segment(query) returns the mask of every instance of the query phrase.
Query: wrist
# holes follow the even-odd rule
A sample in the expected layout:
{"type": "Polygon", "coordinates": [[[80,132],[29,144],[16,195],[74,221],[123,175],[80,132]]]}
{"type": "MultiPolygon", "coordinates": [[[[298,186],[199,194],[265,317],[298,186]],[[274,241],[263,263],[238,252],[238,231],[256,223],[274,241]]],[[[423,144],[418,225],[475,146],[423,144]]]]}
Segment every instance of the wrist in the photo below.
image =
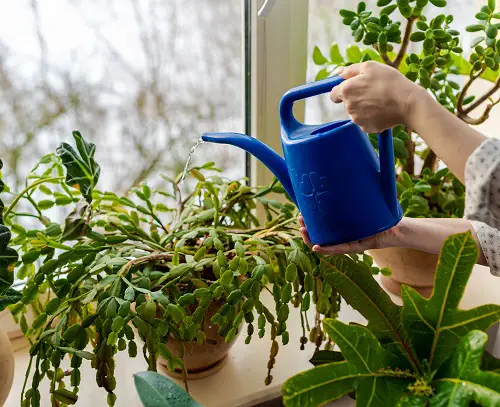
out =
{"type": "Polygon", "coordinates": [[[412,241],[415,237],[418,227],[418,221],[415,219],[403,217],[399,224],[393,228],[393,239],[392,245],[395,247],[412,247],[412,241]]]}
{"type": "Polygon", "coordinates": [[[404,108],[403,117],[403,122],[406,126],[408,128],[418,132],[419,123],[421,123],[422,119],[426,115],[425,111],[428,106],[432,106],[435,101],[424,88],[413,83],[411,83],[409,88],[406,92],[406,99],[403,104],[404,108]]]}

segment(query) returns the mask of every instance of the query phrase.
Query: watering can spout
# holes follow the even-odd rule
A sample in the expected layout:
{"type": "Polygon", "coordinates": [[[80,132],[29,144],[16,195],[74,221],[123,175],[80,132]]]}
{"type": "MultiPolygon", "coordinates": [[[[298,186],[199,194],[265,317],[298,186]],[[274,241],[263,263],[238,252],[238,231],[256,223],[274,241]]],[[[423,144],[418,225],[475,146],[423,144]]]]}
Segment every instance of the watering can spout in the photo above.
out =
{"type": "Polygon", "coordinates": [[[297,206],[297,202],[288,170],[285,160],[273,150],[257,139],[244,134],[228,132],[205,133],[201,136],[203,141],[208,142],[233,145],[246,151],[261,161],[278,179],[292,200],[297,206]]]}

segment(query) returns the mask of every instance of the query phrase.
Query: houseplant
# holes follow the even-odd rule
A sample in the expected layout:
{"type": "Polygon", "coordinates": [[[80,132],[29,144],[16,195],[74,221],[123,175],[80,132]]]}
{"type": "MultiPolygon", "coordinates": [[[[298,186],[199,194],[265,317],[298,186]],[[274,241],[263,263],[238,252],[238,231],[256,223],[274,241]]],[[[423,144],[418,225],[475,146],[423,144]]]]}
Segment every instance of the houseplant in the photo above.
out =
{"type": "MultiPolygon", "coordinates": [[[[476,15],[477,23],[467,27],[467,32],[478,32],[478,37],[472,42],[473,50],[466,60],[461,45],[460,32],[453,28],[453,15],[440,14],[431,20],[427,18],[433,7],[446,7],[446,0],[377,0],[377,11],[367,10],[366,2],[358,2],[356,10],[340,10],[343,23],[351,28],[354,40],[364,46],[349,45],[343,54],[336,43],[331,46],[328,54],[323,54],[318,47],[314,48],[313,61],[322,68],[316,78],[321,79],[332,74],[337,67],[370,60],[374,60],[397,68],[411,80],[426,88],[435,99],[463,121],[472,125],[481,124],[487,120],[492,109],[498,102],[493,96],[500,86],[500,42],[497,37],[500,26],[500,13],[495,12],[495,0],[489,0],[476,15]],[[470,94],[471,86],[480,79],[492,82],[491,88],[484,94],[477,97],[470,94]],[[417,53],[408,53],[410,42],[420,48],[417,53]],[[471,117],[470,113],[480,106],[483,111],[476,117],[471,117]],[[395,21],[401,17],[403,22],[395,21]]],[[[434,152],[409,128],[399,126],[393,129],[395,155],[397,159],[398,185],[399,198],[406,217],[462,217],[464,213],[464,187],[446,168],[442,168],[434,152]]],[[[390,291],[399,293],[401,283],[406,283],[428,295],[432,289],[433,277],[437,256],[409,249],[391,249],[375,250],[370,253],[378,264],[392,269],[392,276],[381,278],[390,291]]],[[[377,148],[377,135],[369,135],[373,144],[377,148]]]]}
{"type": "Polygon", "coordinates": [[[500,360],[484,352],[488,336],[483,332],[500,319],[500,305],[485,305],[469,310],[458,310],[458,305],[478,256],[477,246],[469,232],[449,237],[442,248],[432,296],[428,300],[409,286],[402,286],[403,307],[395,305],[372,277],[343,255],[321,259],[321,276],[339,290],[343,298],[368,320],[367,326],[353,324],[348,325],[336,320],[325,319],[323,326],[342,352],[318,351],[311,361],[318,366],[289,379],[283,386],[284,403],[288,406],[319,406],[348,394],[354,394],[358,406],[368,407],[415,406],[498,406],[500,402],[500,360]]]}
{"type": "MultiPolygon", "coordinates": [[[[20,297],[19,293],[11,289],[14,280],[13,265],[17,260],[18,256],[17,252],[9,246],[11,237],[10,230],[4,224],[2,213],[4,206],[3,202],[0,198],[0,312],[2,312],[7,304],[14,301],[17,301],[20,297]]],[[[14,354],[9,340],[6,334],[0,327],[0,406],[4,403],[12,386],[14,374],[14,354]]],[[[3,182],[0,178],[0,195],[5,187],[3,182]]],[[[0,159],[0,171],[3,165],[0,159]]]]}
{"type": "MultiPolygon", "coordinates": [[[[190,367],[184,351],[187,346],[232,343],[246,321],[247,343],[257,334],[260,338],[270,328],[272,341],[266,383],[272,380],[271,371],[280,345],[289,343],[286,323],[292,304],[301,313],[303,328],[302,347],[308,341],[306,331],[311,331],[310,340],[331,349],[332,343],[321,329],[321,318],[336,318],[341,297],[329,284],[317,278],[319,259],[296,236],[296,208],[291,204],[269,199],[269,193],[285,193],[276,182],[265,188],[249,188],[241,181],[222,180],[212,163],[190,169],[188,173],[198,181],[189,196],[180,196],[181,175],[174,179],[166,178],[167,188],[153,189],[145,185],[134,188],[126,197],[96,190],[100,168],[94,157],[95,145],[86,142],[78,132],[74,132],[76,149],[63,142],[56,153],[44,156],[27,177],[25,189],[14,196],[3,212],[5,224],[12,230],[13,237],[10,243],[21,254],[18,262],[12,257],[18,278],[27,280],[21,293],[11,289],[0,300],[13,314],[30,343],[30,362],[23,391],[22,406],[37,406],[41,396],[38,389],[41,380],[51,380],[50,392],[53,399],[68,404],[76,402],[80,383],[79,367],[85,358],[96,370],[96,382],[108,392],[108,405],[115,404],[114,353],[127,349],[132,358],[138,353],[137,337],[143,345],[142,352],[150,370],[156,371],[158,358],[162,358],[170,371],[180,370],[186,380],[190,367]],[[61,224],[49,219],[48,210],[55,206],[65,208],[69,213],[61,224]],[[276,308],[270,311],[259,299],[262,289],[270,291],[276,308]],[[256,205],[261,205],[268,217],[262,227],[252,213],[256,205]],[[209,315],[211,323],[220,326],[216,336],[208,336],[204,327],[209,315]],[[309,323],[305,311],[315,305],[317,318],[309,323]],[[36,318],[32,323],[26,319],[27,309],[32,309],[36,318]]],[[[368,256],[353,256],[354,261],[369,273],[379,272],[368,256]]],[[[9,272],[5,287],[14,279],[9,272]]]]}

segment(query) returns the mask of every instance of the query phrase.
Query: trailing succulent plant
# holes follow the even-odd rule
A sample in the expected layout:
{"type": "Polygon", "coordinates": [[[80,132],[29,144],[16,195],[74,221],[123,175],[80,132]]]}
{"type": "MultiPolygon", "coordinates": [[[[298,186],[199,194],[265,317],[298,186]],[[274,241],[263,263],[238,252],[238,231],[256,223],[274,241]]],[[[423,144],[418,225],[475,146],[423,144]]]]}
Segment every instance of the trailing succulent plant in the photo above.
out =
{"type": "Polygon", "coordinates": [[[403,286],[402,293],[403,307],[396,305],[372,277],[344,255],[321,259],[320,268],[327,282],[337,289],[344,299],[364,316],[368,322],[366,326],[346,324],[334,319],[325,319],[322,326],[341,351],[317,351],[311,361],[316,367],[289,379],[283,386],[285,406],[318,406],[350,394],[356,399],[356,405],[364,407],[419,406],[476,406],[491,407],[500,405],[500,361],[484,351],[488,336],[483,332],[500,320],[500,305],[486,305],[463,311],[458,306],[478,255],[476,244],[470,233],[453,235],[447,239],[442,249],[436,274],[434,291],[428,300],[409,287],[403,286]]]}
{"type": "MultiPolygon", "coordinates": [[[[476,125],[487,121],[491,110],[500,100],[493,97],[500,86],[500,39],[498,33],[500,26],[500,12],[495,12],[496,0],[489,0],[476,15],[477,23],[466,27],[467,32],[478,32],[478,37],[472,41],[473,50],[465,60],[460,33],[453,26],[454,15],[439,14],[431,20],[425,16],[433,7],[441,8],[447,5],[447,0],[377,0],[377,11],[368,10],[365,1],[358,2],[356,10],[341,10],[342,23],[351,28],[354,40],[365,46],[349,45],[343,54],[337,43],[332,43],[328,54],[323,54],[318,47],[314,48],[313,61],[323,68],[318,72],[316,80],[331,76],[337,67],[372,60],[392,66],[423,87],[441,104],[466,123],[476,125]],[[493,83],[488,91],[477,97],[469,93],[472,84],[481,79],[493,83]],[[409,43],[422,44],[418,52],[408,53],[409,43]],[[469,113],[481,106],[485,106],[479,117],[473,118],[469,113]],[[458,77],[465,77],[465,83],[460,86],[458,77]]],[[[464,187],[446,168],[438,169],[438,157],[412,130],[403,126],[393,128],[395,155],[397,159],[399,199],[407,217],[462,217],[464,210],[464,187]],[[423,161],[422,169],[416,161],[417,156],[423,161]]],[[[377,138],[375,134],[369,134],[371,142],[377,149],[377,138]]]]}
{"type": "MultiPolygon", "coordinates": [[[[40,406],[39,386],[42,380],[49,380],[53,405],[75,404],[80,384],[80,367],[85,359],[95,368],[97,384],[108,392],[108,405],[115,404],[114,354],[127,350],[131,357],[137,356],[139,346],[150,370],[155,371],[158,357],[164,358],[169,369],[185,370],[182,359],[184,342],[210,343],[214,338],[206,337],[203,327],[207,320],[207,310],[214,305],[216,310],[210,321],[219,326],[219,334],[229,343],[246,324],[247,344],[256,334],[262,338],[268,329],[272,340],[266,384],[272,381],[271,371],[281,343],[289,343],[287,321],[291,307],[296,307],[301,316],[303,332],[301,347],[308,342],[307,331],[317,347],[332,348],[332,342],[322,330],[321,321],[324,317],[335,318],[340,307],[340,296],[330,283],[321,278],[319,258],[306,247],[297,235],[297,209],[290,203],[270,199],[270,193],[284,194],[283,188],[276,182],[265,188],[250,188],[242,181],[223,180],[212,163],[190,169],[189,173],[198,182],[187,196],[182,197],[179,184],[182,177],[165,178],[166,188],[152,189],[146,185],[137,186],[125,196],[96,190],[100,168],[94,157],[96,146],[85,141],[78,132],[73,132],[76,148],[63,142],[55,154],[45,155],[28,176],[24,190],[14,196],[4,213],[4,220],[15,235],[9,244],[20,252],[21,260],[17,261],[11,248],[7,249],[10,256],[5,262],[16,268],[18,278],[27,281],[21,293],[11,289],[0,301],[10,309],[30,343],[30,361],[23,390],[22,406],[40,406]],[[62,224],[50,220],[49,213],[56,205],[69,212],[62,224]],[[274,309],[269,309],[261,300],[262,290],[270,292],[274,301],[274,309]],[[262,226],[253,213],[256,206],[261,206],[267,217],[262,226]],[[181,345],[176,354],[167,344],[174,337],[181,345]],[[316,306],[315,320],[308,322],[306,311],[316,306]],[[30,306],[36,318],[30,323],[25,316],[30,306]]],[[[368,273],[379,273],[369,256],[353,256],[353,261],[368,273]]],[[[12,271],[2,271],[6,288],[13,279],[12,271]]]]}

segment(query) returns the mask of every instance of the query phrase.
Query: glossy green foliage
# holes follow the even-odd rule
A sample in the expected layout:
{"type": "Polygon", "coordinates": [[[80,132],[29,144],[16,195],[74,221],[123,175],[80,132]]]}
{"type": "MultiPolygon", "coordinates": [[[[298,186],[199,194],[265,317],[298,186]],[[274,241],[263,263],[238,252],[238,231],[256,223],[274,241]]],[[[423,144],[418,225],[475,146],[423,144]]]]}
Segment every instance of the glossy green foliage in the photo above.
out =
{"type": "MultiPolygon", "coordinates": [[[[64,145],[54,154],[45,155],[30,173],[25,189],[15,196],[11,210],[3,213],[14,234],[10,245],[23,254],[14,266],[18,277],[27,280],[21,293],[11,289],[0,301],[0,306],[7,305],[32,344],[30,351],[32,357],[23,402],[25,406],[37,406],[40,383],[45,380],[50,381],[50,393],[69,400],[78,396],[81,363],[90,363],[95,370],[97,385],[108,393],[108,406],[116,403],[115,354],[126,351],[131,358],[141,354],[151,371],[155,371],[158,358],[163,358],[170,370],[184,370],[182,347],[176,354],[167,344],[172,337],[181,343],[192,342],[203,344],[214,340],[205,336],[204,327],[208,323],[217,325],[219,334],[229,343],[242,333],[247,343],[269,332],[271,337],[267,377],[261,378],[269,385],[272,380],[272,369],[281,346],[289,343],[288,320],[291,312],[301,313],[303,335],[296,345],[302,347],[310,340],[318,346],[332,347],[332,342],[321,326],[321,317],[336,318],[340,307],[340,296],[330,283],[320,277],[319,257],[310,250],[297,235],[297,208],[287,200],[283,187],[276,181],[265,187],[252,188],[239,181],[222,179],[213,163],[189,169],[188,175],[195,185],[185,196],[180,191],[181,174],[173,180],[165,176],[165,184],[157,189],[141,183],[123,196],[96,189],[100,166],[92,159],[96,148],[74,132],[77,149],[64,145]],[[58,205],[68,214],[64,222],[58,223],[49,219],[45,210],[58,205]],[[261,291],[267,286],[272,294],[274,304],[268,307],[261,300],[261,291]],[[70,358],[75,361],[70,375],[61,374],[60,367],[70,358]],[[16,211],[16,202],[25,202],[32,212],[16,211]],[[254,214],[259,206],[266,217],[261,224],[254,214]],[[309,321],[305,313],[309,310],[316,311],[320,318],[309,321]],[[30,325],[25,315],[31,307],[36,319],[30,325]],[[26,217],[30,218],[32,229],[24,226],[26,217]],[[77,182],[81,189],[71,188],[77,182]],[[84,352],[88,346],[93,353],[84,352]]],[[[352,256],[352,261],[366,272],[376,274],[379,270],[368,255],[352,256]]]]}
{"type": "Polygon", "coordinates": [[[283,386],[285,406],[319,406],[348,394],[355,393],[356,405],[365,407],[418,406],[448,406],[467,407],[473,402],[484,407],[497,406],[500,401],[500,375],[498,371],[500,361],[484,353],[487,337],[484,331],[500,319],[500,305],[486,305],[468,310],[457,309],[477,256],[477,247],[470,233],[450,236],[444,244],[437,269],[433,294],[428,300],[409,287],[403,287],[403,307],[395,305],[371,276],[345,257],[333,257],[322,260],[322,270],[326,278],[341,294],[344,299],[368,320],[367,326],[347,325],[335,320],[324,320],[324,329],[340,349],[341,353],[322,351],[310,361],[317,367],[290,378],[283,386]]]}
{"type": "MultiPolygon", "coordinates": [[[[342,9],[340,13],[342,23],[350,28],[354,41],[363,45],[350,44],[344,51],[334,42],[326,53],[315,46],[313,53],[313,62],[320,67],[316,80],[332,76],[336,68],[370,60],[389,65],[397,69],[408,78],[426,89],[440,104],[466,122],[472,124],[480,124],[488,119],[490,111],[499,101],[489,98],[495,87],[483,95],[470,94],[471,84],[480,78],[489,81],[494,87],[499,76],[500,50],[500,39],[498,32],[500,25],[500,15],[489,1],[476,15],[477,23],[467,27],[467,31],[479,33],[474,41],[472,52],[464,54],[460,32],[453,25],[453,15],[439,14],[439,9],[448,3],[444,0],[378,0],[375,7],[369,9],[364,1],[359,2],[354,10],[342,9]],[[470,117],[470,113],[481,104],[484,112],[478,118],[470,117]],[[415,52],[408,53],[409,44],[413,44],[412,49],[417,48],[415,52]],[[465,76],[464,82],[457,79],[458,75],[465,76]],[[402,15],[403,23],[399,23],[402,15]]],[[[464,189],[451,174],[444,175],[438,164],[438,158],[412,130],[401,126],[393,128],[394,151],[397,162],[400,200],[407,217],[462,217],[464,212],[464,189]],[[422,170],[415,164],[423,160],[422,170]]],[[[377,148],[377,135],[369,134],[370,141],[377,148]]]]}
{"type": "Polygon", "coordinates": [[[180,387],[168,378],[155,372],[148,371],[135,374],[134,377],[135,386],[141,401],[144,407],[203,407],[195,401],[187,394],[185,390],[180,387]]]}

